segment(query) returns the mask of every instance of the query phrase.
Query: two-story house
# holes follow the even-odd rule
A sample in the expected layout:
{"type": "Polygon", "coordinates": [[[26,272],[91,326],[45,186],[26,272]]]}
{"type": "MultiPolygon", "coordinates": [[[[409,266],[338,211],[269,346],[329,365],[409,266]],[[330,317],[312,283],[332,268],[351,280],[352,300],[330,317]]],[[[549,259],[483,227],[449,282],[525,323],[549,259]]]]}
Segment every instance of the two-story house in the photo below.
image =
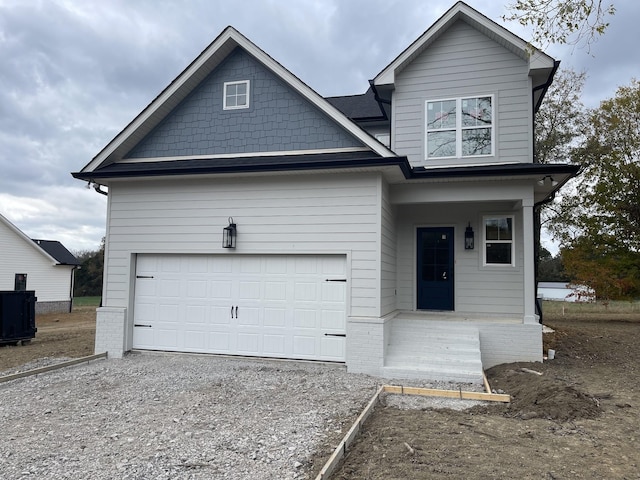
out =
{"type": "Polygon", "coordinates": [[[235,29],[228,27],[75,177],[109,189],[103,303],[97,313],[96,351],[118,357],[131,348],[345,362],[349,371],[397,378],[418,377],[482,382],[482,369],[504,362],[542,360],[542,335],[535,300],[536,209],[576,172],[575,166],[534,163],[533,119],[559,63],[460,1],[375,77],[363,95],[323,98],[235,29]]]}

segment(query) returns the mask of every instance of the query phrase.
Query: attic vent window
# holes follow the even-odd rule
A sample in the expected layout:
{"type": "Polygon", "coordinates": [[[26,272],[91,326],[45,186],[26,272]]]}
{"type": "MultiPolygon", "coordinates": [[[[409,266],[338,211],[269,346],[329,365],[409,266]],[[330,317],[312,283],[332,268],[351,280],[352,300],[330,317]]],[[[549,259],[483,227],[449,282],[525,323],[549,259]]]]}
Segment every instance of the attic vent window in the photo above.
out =
{"type": "Polygon", "coordinates": [[[250,83],[248,79],[244,81],[228,82],[224,82],[224,110],[242,109],[249,108],[249,97],[250,83]]]}

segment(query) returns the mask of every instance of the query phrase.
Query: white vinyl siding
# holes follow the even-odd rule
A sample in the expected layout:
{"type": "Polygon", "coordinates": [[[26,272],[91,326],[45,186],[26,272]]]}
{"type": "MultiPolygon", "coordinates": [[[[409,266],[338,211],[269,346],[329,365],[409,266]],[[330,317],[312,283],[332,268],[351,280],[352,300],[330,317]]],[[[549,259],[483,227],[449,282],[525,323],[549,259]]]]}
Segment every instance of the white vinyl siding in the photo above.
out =
{"type": "Polygon", "coordinates": [[[406,155],[413,166],[433,165],[474,164],[485,162],[532,162],[532,116],[531,95],[527,62],[509,51],[462,21],[458,21],[418,57],[397,75],[393,100],[392,134],[394,151],[401,155],[406,155]],[[481,158],[475,157],[426,160],[425,127],[425,102],[432,99],[465,98],[492,95],[494,104],[494,154],[481,158]]]}
{"type": "Polygon", "coordinates": [[[17,234],[0,221],[0,290],[14,290],[15,273],[27,273],[27,290],[36,291],[37,302],[50,302],[69,301],[71,297],[71,266],[58,265],[41,253],[25,239],[17,234]]]}
{"type": "Polygon", "coordinates": [[[380,210],[378,174],[328,175],[321,175],[268,177],[264,178],[131,181],[113,184],[110,188],[107,273],[105,285],[105,306],[129,308],[131,258],[137,253],[224,254],[346,254],[349,277],[347,315],[380,316],[379,273],[380,210]],[[221,248],[222,230],[228,223],[228,216],[233,217],[237,227],[237,247],[232,251],[221,248]]]}

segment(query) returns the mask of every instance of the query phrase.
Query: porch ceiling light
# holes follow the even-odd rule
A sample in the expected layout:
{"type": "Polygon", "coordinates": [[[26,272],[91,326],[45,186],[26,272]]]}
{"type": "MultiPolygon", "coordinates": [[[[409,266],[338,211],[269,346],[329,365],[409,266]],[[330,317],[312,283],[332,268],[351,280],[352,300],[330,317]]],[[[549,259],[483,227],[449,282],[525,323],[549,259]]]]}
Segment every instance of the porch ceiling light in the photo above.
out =
{"type": "Polygon", "coordinates": [[[223,229],[223,233],[222,248],[230,248],[232,249],[236,247],[237,228],[232,217],[228,217],[229,225],[223,229]]]}
{"type": "Polygon", "coordinates": [[[474,248],[474,233],[469,221],[469,224],[465,231],[465,249],[468,250],[473,250],[474,248]]]}
{"type": "Polygon", "coordinates": [[[537,183],[540,186],[552,186],[554,187],[558,185],[558,181],[556,181],[553,177],[549,176],[545,176],[538,180],[537,183]]]}

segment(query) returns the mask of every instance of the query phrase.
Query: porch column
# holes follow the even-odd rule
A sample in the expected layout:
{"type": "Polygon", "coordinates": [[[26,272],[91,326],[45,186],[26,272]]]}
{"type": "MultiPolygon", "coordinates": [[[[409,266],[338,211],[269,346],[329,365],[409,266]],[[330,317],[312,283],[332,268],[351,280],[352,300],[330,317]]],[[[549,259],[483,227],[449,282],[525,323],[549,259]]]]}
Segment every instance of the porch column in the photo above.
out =
{"type": "Polygon", "coordinates": [[[523,242],[524,254],[523,273],[524,277],[523,281],[524,287],[524,315],[523,322],[526,324],[538,323],[538,317],[535,311],[535,262],[534,257],[535,253],[534,230],[534,203],[532,198],[522,200],[523,232],[524,241],[523,242]]]}

